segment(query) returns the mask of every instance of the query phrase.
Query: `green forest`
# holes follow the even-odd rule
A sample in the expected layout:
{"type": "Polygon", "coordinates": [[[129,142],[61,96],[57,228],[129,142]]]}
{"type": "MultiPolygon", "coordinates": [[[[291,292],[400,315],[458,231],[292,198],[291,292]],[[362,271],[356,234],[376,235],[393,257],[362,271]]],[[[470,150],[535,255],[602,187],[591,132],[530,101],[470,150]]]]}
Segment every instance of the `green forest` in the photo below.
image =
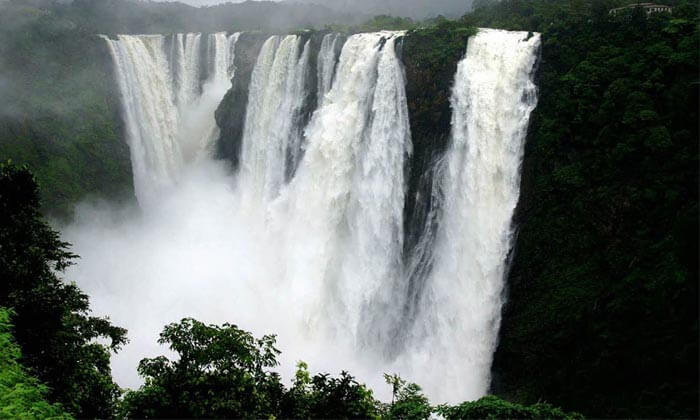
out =
{"type": "Polygon", "coordinates": [[[466,22],[495,27],[541,31],[544,40],[539,72],[539,103],[532,120],[524,159],[522,196],[518,213],[520,229],[509,281],[509,294],[494,366],[494,391],[517,401],[535,402],[542,398],[594,417],[696,417],[698,402],[698,52],[697,4],[679,3],[672,13],[646,16],[640,8],[612,17],[607,3],[509,1],[465,17],[466,22]]]}
{"type": "MultiPolygon", "coordinates": [[[[672,0],[673,12],[647,15],[640,7],[613,14],[608,11],[627,2],[614,0],[528,0],[476,1],[472,12],[454,20],[439,16],[425,21],[379,16],[369,20],[311,6],[288,7],[294,21],[282,29],[264,5],[219,6],[188,20],[184,4],[162,6],[103,0],[62,3],[12,0],[0,4],[0,259],[0,418],[381,418],[426,419],[434,415],[452,419],[515,418],[698,418],[698,408],[698,181],[700,24],[697,1],[672,0]],[[507,296],[492,372],[491,395],[452,406],[430,402],[419,385],[386,371],[386,385],[394,397],[384,402],[349,372],[336,376],[317,372],[300,360],[294,380],[287,384],[276,370],[279,356],[274,333],[257,338],[236,323],[209,325],[187,317],[164,326],[159,341],[178,356],[142,359],[137,370],[145,385],[135,390],[120,389],[111,376],[109,357],[129,341],[127,330],[91,313],[89,297],[61,273],[79,260],[51,223],[71,218],[75,204],[88,197],[128,200],[133,197],[131,166],[109,56],[97,33],[147,33],[184,31],[247,30],[267,33],[307,29],[356,32],[392,29],[408,30],[402,49],[414,151],[426,168],[435,150],[444,150],[449,139],[452,78],[469,39],[479,26],[542,33],[542,46],[537,65],[538,103],[530,122],[522,168],[521,194],[515,217],[518,229],[507,280],[507,296]]],[[[408,181],[408,192],[419,191],[420,178],[413,173],[408,181]]]]}

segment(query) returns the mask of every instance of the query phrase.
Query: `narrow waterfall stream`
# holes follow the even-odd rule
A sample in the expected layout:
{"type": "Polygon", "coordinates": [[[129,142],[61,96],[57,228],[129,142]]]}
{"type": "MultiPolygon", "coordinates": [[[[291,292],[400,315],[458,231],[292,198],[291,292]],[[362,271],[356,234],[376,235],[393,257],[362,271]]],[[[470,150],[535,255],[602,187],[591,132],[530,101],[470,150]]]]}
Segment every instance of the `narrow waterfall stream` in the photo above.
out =
{"type": "Polygon", "coordinates": [[[283,37],[275,36],[269,38],[263,46],[252,74],[241,156],[241,185],[257,199],[272,200],[279,194],[281,188],[296,169],[301,153],[302,127],[299,126],[299,114],[305,99],[304,81],[309,65],[309,42],[303,43],[300,37],[293,35],[283,37]]]}

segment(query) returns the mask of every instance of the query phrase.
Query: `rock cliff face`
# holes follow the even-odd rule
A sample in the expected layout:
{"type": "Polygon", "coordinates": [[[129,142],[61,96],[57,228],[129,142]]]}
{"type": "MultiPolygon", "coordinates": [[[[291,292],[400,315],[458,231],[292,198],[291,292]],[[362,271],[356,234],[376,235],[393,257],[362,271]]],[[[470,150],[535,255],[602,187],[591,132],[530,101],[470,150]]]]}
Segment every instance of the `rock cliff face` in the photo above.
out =
{"type": "MultiPolygon", "coordinates": [[[[453,33],[437,30],[410,31],[399,48],[406,75],[406,90],[413,147],[413,153],[407,165],[407,197],[404,212],[404,230],[405,234],[404,253],[405,259],[417,260],[415,254],[421,252],[419,245],[422,237],[429,242],[424,244],[431,250],[439,212],[439,191],[435,182],[439,167],[438,162],[444,154],[448,146],[451,132],[451,116],[450,95],[458,63],[464,54],[468,37],[472,32],[453,33]]],[[[417,257],[421,261],[419,271],[412,273],[409,279],[412,295],[419,296],[426,275],[432,269],[429,255],[417,257]]]]}
{"type": "Polygon", "coordinates": [[[258,33],[242,33],[236,45],[234,62],[235,72],[232,87],[221,102],[215,114],[216,121],[221,133],[217,148],[217,157],[230,161],[237,168],[245,120],[250,81],[257,57],[263,44],[269,35],[258,33]]]}

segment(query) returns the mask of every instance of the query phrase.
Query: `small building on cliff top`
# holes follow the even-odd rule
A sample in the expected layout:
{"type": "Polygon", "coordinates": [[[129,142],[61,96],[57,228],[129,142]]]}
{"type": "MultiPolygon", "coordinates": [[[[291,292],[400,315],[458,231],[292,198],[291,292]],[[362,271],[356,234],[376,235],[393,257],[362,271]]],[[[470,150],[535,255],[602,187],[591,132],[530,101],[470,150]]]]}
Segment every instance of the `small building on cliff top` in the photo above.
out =
{"type": "Polygon", "coordinates": [[[671,6],[652,3],[636,3],[612,9],[608,12],[613,16],[622,11],[639,7],[643,8],[647,15],[654,13],[662,13],[660,12],[672,13],[672,8],[671,6]]]}

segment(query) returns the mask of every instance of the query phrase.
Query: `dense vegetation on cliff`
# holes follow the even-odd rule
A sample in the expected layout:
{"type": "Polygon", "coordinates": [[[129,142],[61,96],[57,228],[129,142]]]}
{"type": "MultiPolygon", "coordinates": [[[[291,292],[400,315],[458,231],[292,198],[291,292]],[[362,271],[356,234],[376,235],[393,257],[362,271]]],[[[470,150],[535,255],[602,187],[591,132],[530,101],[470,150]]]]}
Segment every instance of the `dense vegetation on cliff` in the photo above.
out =
{"type": "Polygon", "coordinates": [[[543,42],[539,72],[539,106],[533,114],[524,162],[517,243],[509,280],[509,292],[494,369],[494,392],[520,402],[548,401],[597,417],[697,417],[698,408],[698,54],[700,50],[697,3],[677,2],[672,14],[645,15],[639,8],[611,17],[607,2],[509,0],[481,9],[463,19],[467,24],[542,32],[543,42]]]}
{"type": "Polygon", "coordinates": [[[54,215],[66,216],[70,214],[74,203],[88,195],[119,198],[132,194],[131,167],[128,148],[123,139],[117,89],[113,82],[111,62],[106,46],[94,33],[46,9],[37,8],[23,2],[0,4],[0,148],[0,156],[30,166],[44,187],[44,210],[54,215]]]}
{"type": "Polygon", "coordinates": [[[28,374],[26,368],[19,363],[21,353],[11,334],[10,314],[6,309],[0,308],[0,417],[9,419],[14,418],[35,418],[70,419],[71,417],[64,412],[59,404],[50,404],[45,400],[49,390],[35,378],[28,374]]]}
{"type": "Polygon", "coordinates": [[[78,417],[108,417],[120,392],[116,384],[112,382],[109,361],[110,351],[116,350],[126,341],[125,330],[114,326],[106,319],[90,316],[88,297],[73,284],[65,282],[56,275],[72,264],[75,257],[68,249],[68,244],[60,240],[59,235],[46,224],[39,212],[39,191],[32,174],[26,169],[2,163],[0,167],[0,279],[0,307],[13,309],[14,336],[21,349],[21,362],[49,388],[48,397],[51,402],[60,402],[67,411],[78,417]]]}

